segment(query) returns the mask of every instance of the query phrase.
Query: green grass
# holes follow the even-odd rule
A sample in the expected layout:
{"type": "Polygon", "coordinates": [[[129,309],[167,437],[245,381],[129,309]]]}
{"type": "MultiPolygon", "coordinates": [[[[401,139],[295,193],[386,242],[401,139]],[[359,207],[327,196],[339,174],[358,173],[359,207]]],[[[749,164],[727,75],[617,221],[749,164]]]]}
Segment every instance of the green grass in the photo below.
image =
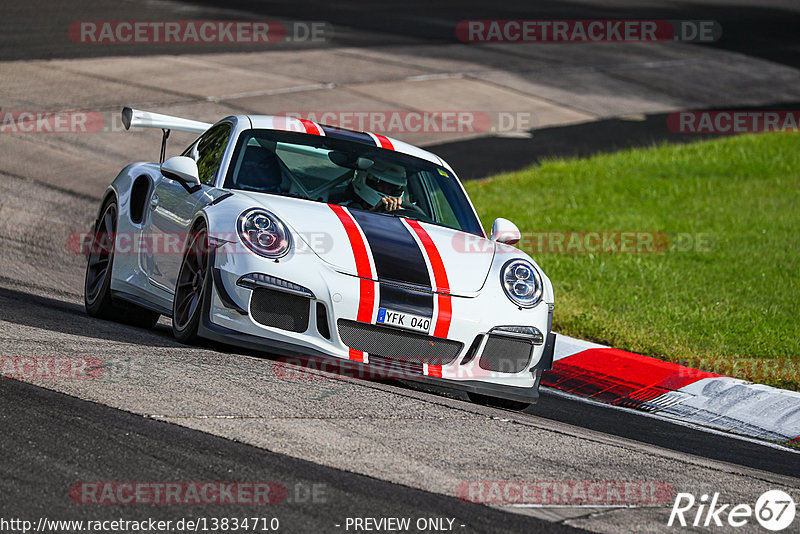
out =
{"type": "Polygon", "coordinates": [[[662,231],[671,239],[667,251],[656,253],[535,253],[528,242],[522,244],[552,279],[556,296],[555,331],[695,367],[788,389],[800,388],[800,134],[780,133],[741,136],[684,145],[665,145],[573,160],[549,160],[525,170],[465,184],[487,228],[496,216],[513,220],[523,232],[562,231],[662,231]],[[700,247],[690,247],[687,235],[701,237],[700,247]]]}

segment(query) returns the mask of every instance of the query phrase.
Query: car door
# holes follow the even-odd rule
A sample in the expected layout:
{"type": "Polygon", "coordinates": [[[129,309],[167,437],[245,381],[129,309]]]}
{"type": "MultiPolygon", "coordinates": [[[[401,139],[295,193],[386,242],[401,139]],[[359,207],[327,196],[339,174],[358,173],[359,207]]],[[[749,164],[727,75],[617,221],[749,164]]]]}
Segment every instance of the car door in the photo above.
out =
{"type": "Polygon", "coordinates": [[[151,212],[151,222],[150,235],[152,243],[147,252],[149,256],[146,269],[151,283],[171,294],[174,290],[188,232],[199,203],[209,200],[206,193],[214,184],[224,153],[229,141],[232,128],[230,124],[224,123],[210,129],[186,150],[183,155],[194,158],[197,164],[202,187],[190,193],[180,181],[163,177],[156,186],[150,202],[151,212]]]}

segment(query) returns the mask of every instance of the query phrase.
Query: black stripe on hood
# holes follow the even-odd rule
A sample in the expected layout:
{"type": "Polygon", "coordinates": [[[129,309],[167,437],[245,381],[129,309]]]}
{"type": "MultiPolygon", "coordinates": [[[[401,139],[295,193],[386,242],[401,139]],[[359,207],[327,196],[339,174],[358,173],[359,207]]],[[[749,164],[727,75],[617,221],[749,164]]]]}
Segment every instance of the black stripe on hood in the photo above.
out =
{"type": "Polygon", "coordinates": [[[382,282],[380,289],[380,307],[401,311],[423,316],[433,317],[433,294],[430,290],[431,286],[431,279],[425,259],[417,243],[408,229],[399,218],[353,209],[350,212],[364,233],[373,256],[378,280],[382,282]],[[391,281],[420,286],[428,291],[420,291],[391,284],[391,281]]]}

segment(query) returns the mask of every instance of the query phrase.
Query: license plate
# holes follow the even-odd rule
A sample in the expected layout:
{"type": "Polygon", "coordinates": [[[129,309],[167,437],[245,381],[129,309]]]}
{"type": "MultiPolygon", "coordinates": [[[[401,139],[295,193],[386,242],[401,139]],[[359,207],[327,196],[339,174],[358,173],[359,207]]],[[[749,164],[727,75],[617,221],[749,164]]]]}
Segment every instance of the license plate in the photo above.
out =
{"type": "Polygon", "coordinates": [[[431,322],[431,318],[410,314],[405,312],[401,312],[380,308],[376,320],[376,324],[384,324],[425,333],[429,332],[431,322]]]}

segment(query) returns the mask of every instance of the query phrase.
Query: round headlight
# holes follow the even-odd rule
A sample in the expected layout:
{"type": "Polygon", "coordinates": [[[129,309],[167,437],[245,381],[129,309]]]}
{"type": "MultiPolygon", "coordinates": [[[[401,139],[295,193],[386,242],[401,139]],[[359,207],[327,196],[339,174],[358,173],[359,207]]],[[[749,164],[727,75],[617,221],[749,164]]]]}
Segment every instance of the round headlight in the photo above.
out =
{"type": "Polygon", "coordinates": [[[505,293],[512,302],[519,306],[528,308],[536,305],[541,299],[543,291],[543,284],[540,276],[531,263],[525,260],[518,260],[511,260],[504,265],[501,271],[501,280],[505,293]]]}
{"type": "Polygon", "coordinates": [[[291,236],[286,227],[274,214],[262,209],[251,209],[241,214],[238,220],[238,232],[241,240],[249,249],[259,255],[270,258],[279,258],[288,253],[291,245],[291,236]]]}

